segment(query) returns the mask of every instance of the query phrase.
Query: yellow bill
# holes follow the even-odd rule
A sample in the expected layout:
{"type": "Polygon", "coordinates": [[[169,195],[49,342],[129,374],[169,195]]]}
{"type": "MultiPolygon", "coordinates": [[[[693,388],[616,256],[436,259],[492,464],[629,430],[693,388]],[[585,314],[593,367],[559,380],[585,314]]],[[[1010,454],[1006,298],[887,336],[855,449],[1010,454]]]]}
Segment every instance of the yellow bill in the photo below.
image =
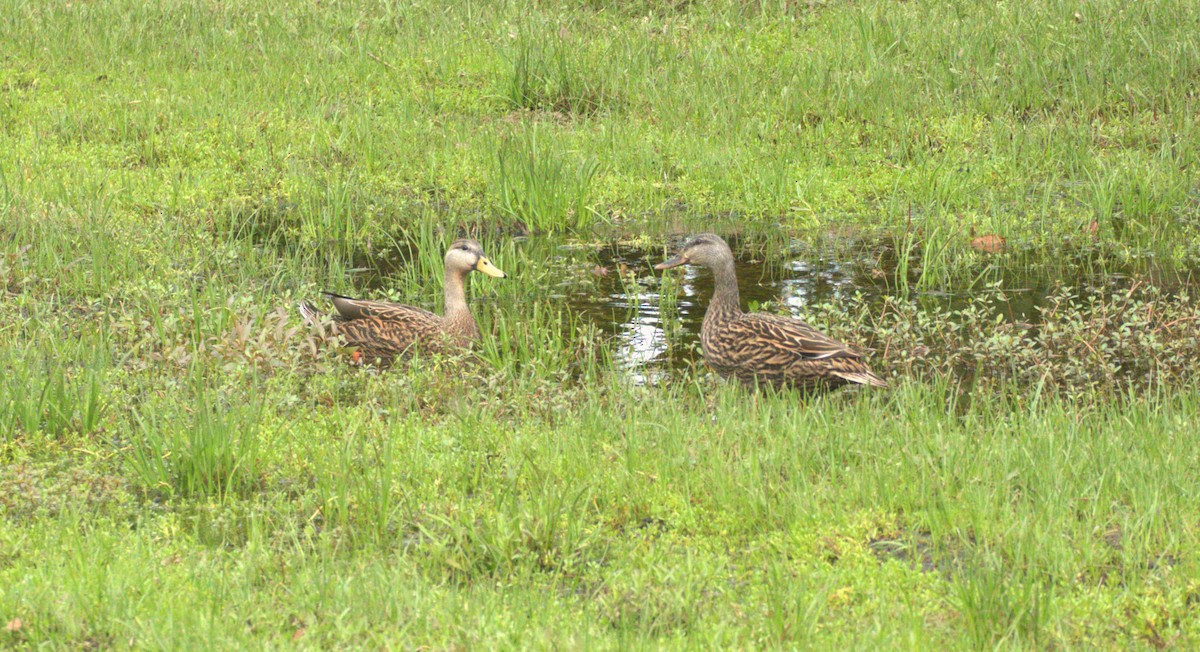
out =
{"type": "Polygon", "coordinates": [[[480,256],[475,266],[476,270],[492,277],[499,278],[506,278],[506,273],[496,267],[485,257],[480,256]]]}

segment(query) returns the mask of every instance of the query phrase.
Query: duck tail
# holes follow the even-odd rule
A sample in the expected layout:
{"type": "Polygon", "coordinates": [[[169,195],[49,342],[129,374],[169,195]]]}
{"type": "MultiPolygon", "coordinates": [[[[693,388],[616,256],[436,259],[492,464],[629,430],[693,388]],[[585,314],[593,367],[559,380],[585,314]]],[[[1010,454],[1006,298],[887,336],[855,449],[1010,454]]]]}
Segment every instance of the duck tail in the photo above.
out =
{"type": "Polygon", "coordinates": [[[889,386],[887,381],[866,368],[864,367],[858,369],[834,370],[830,373],[835,376],[851,383],[868,386],[884,388],[889,386]]]}
{"type": "Polygon", "coordinates": [[[298,308],[300,313],[305,323],[309,325],[319,322],[324,315],[325,314],[320,311],[312,304],[306,301],[299,303],[298,308]]]}

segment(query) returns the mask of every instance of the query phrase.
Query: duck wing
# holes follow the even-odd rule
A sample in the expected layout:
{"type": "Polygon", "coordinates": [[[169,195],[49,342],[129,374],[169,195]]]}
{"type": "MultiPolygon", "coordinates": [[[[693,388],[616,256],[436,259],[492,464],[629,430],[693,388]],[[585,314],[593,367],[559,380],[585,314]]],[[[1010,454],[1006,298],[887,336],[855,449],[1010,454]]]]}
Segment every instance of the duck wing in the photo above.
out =
{"type": "Polygon", "coordinates": [[[415,344],[439,348],[444,344],[444,327],[443,318],[429,311],[412,306],[387,302],[362,300],[326,292],[325,296],[331,300],[336,310],[334,317],[334,331],[346,346],[356,349],[368,360],[380,359],[386,361],[405,354],[415,344]]]}
{"type": "Polygon", "coordinates": [[[745,313],[724,325],[723,339],[733,344],[722,357],[736,366],[759,377],[800,381],[823,377],[859,384],[886,387],[886,381],[873,373],[862,360],[862,354],[847,344],[833,339],[799,319],[761,313],[745,313]]]}
{"type": "Polygon", "coordinates": [[[746,339],[758,342],[763,347],[782,359],[793,360],[798,357],[807,360],[818,360],[844,358],[858,359],[862,357],[860,353],[848,345],[833,339],[801,320],[787,317],[762,313],[744,313],[741,317],[730,324],[730,328],[736,328],[742,331],[746,339]]]}
{"type": "Polygon", "coordinates": [[[406,322],[414,320],[431,320],[436,323],[441,318],[433,313],[417,307],[388,302],[357,299],[328,292],[323,293],[332,302],[337,313],[334,320],[345,321],[373,318],[406,322]]]}

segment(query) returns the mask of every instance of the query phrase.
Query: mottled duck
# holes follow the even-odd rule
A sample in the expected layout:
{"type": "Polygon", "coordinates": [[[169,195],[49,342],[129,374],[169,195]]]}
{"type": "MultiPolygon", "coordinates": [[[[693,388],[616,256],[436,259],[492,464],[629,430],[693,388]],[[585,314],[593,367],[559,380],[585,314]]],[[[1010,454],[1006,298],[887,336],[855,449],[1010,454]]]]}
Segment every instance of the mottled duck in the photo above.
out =
{"type": "MultiPolygon", "coordinates": [[[[452,243],[445,257],[444,270],[444,316],[416,307],[386,302],[355,299],[328,292],[324,293],[331,301],[337,313],[332,316],[334,333],[354,352],[355,360],[388,364],[398,357],[405,357],[413,347],[426,352],[451,352],[468,347],[480,334],[466,301],[465,288],[466,277],[474,270],[496,278],[503,278],[507,275],[489,261],[478,242],[468,239],[459,239],[452,243]]],[[[306,323],[314,324],[325,315],[308,302],[300,304],[300,311],[306,323]]]]}
{"type": "Polygon", "coordinates": [[[808,390],[827,389],[849,384],[886,387],[886,381],[872,372],[863,361],[861,354],[845,344],[832,339],[801,320],[766,313],[743,312],[740,306],[733,254],[725,241],[716,234],[700,234],[688,240],[676,256],[656,266],[659,271],[683,265],[697,265],[709,268],[713,272],[715,290],[704,317],[700,338],[705,361],[722,377],[736,379],[747,385],[764,384],[808,390]]]}

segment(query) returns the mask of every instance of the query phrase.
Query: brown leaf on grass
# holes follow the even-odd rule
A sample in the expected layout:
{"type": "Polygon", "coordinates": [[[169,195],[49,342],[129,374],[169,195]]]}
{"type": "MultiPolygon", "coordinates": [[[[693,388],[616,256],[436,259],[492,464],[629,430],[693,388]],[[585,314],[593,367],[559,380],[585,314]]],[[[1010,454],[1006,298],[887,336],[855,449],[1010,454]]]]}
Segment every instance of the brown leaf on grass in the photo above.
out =
{"type": "Polygon", "coordinates": [[[973,239],[970,244],[971,248],[980,252],[995,254],[1003,252],[1006,246],[1006,241],[1002,236],[995,234],[987,234],[973,239]]]}
{"type": "Polygon", "coordinates": [[[305,635],[306,631],[306,627],[301,627],[295,630],[291,638],[294,641],[298,641],[305,635]]]}
{"type": "Polygon", "coordinates": [[[1085,232],[1089,235],[1094,237],[1097,235],[1099,228],[1098,221],[1092,220],[1085,228],[1085,232]]]}
{"type": "Polygon", "coordinates": [[[23,625],[23,621],[19,618],[14,618],[6,624],[5,630],[9,632],[17,632],[22,629],[23,625]]]}

